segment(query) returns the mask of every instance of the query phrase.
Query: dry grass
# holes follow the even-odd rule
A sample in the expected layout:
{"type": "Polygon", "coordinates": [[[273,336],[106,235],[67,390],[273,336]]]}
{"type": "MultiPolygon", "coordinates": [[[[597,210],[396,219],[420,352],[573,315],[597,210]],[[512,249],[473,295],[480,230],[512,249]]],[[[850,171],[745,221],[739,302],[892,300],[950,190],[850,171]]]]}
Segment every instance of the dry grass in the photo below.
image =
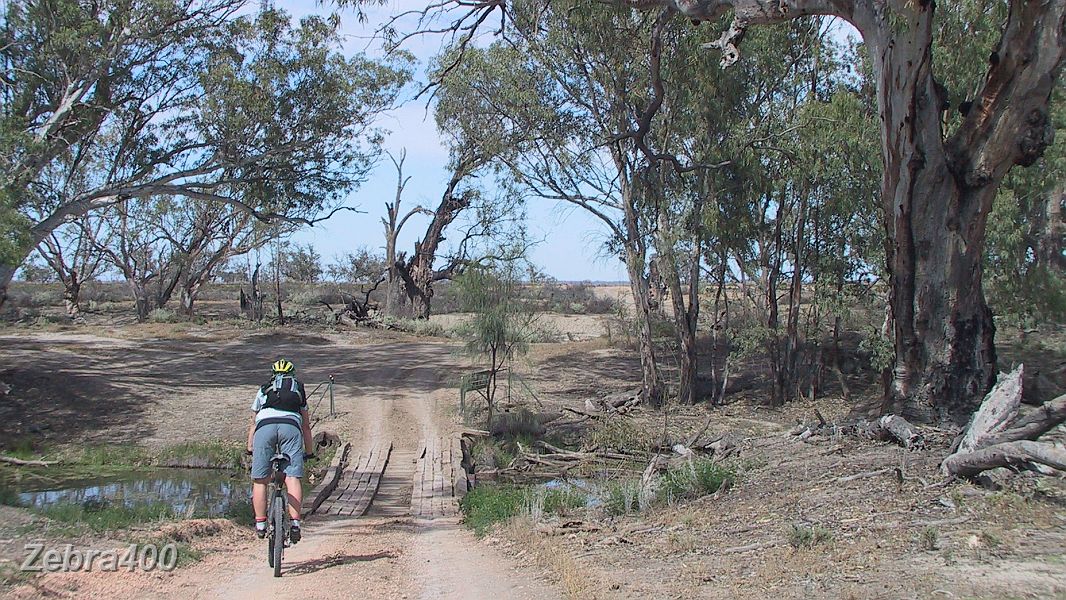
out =
{"type": "Polygon", "coordinates": [[[561,551],[543,534],[538,532],[531,521],[523,516],[510,521],[502,531],[503,535],[524,553],[530,556],[537,565],[549,571],[553,578],[557,580],[567,598],[575,600],[603,598],[604,586],[602,578],[590,572],[567,551],[561,551]]]}

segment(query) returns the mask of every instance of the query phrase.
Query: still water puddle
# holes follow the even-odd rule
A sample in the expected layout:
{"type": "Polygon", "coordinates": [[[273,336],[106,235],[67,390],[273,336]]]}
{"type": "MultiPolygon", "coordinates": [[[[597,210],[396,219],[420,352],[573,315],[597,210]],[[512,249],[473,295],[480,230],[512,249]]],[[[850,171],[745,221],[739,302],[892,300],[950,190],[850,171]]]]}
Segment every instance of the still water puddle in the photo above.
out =
{"type": "Polygon", "coordinates": [[[15,487],[19,505],[42,508],[57,504],[122,504],[127,506],[168,504],[176,514],[214,517],[224,515],[230,507],[248,501],[251,487],[246,475],[228,471],[205,469],[159,469],[90,480],[72,480],[29,487],[15,487]]]}

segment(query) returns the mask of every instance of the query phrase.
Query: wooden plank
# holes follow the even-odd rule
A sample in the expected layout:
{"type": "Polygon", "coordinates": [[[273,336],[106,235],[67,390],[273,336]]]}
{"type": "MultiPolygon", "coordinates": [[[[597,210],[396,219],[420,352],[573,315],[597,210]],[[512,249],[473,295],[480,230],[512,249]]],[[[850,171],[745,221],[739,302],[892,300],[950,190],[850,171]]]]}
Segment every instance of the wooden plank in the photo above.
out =
{"type": "Polygon", "coordinates": [[[342,479],[335,488],[334,492],[324,504],[323,512],[343,516],[361,516],[367,509],[376,493],[392,447],[391,441],[376,445],[361,452],[357,458],[352,460],[343,471],[342,479]]]}

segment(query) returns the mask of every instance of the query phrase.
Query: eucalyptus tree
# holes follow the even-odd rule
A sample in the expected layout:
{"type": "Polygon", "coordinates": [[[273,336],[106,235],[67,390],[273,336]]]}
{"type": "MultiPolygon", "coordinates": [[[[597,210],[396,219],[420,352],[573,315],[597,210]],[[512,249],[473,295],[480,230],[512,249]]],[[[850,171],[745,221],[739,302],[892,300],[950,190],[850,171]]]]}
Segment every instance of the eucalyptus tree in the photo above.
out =
{"type": "Polygon", "coordinates": [[[33,247],[67,219],[134,198],[173,196],[230,204],[261,220],[312,224],[323,210],[334,206],[366,176],[381,141],[373,118],[391,105],[409,78],[409,57],[399,56],[389,62],[340,55],[336,20],[310,17],[295,26],[281,10],[265,9],[255,15],[235,16],[244,3],[237,0],[112,0],[91,3],[57,0],[53,2],[10,1],[3,16],[5,85],[1,96],[5,145],[0,155],[2,200],[0,218],[12,233],[0,271],[0,302],[13,272],[33,247]],[[57,182],[65,171],[73,175],[57,182]]]}
{"type": "Polygon", "coordinates": [[[890,305],[895,354],[893,376],[884,408],[921,420],[964,421],[996,378],[994,326],[981,286],[987,220],[999,186],[1013,165],[1033,165],[1051,142],[1052,132],[1048,106],[1066,51],[1066,3],[1056,0],[1011,0],[997,33],[1000,38],[989,47],[987,65],[974,95],[960,106],[966,112],[954,127],[944,128],[945,112],[955,106],[934,73],[933,50],[937,3],[908,0],[862,2],[851,0],[722,0],[694,3],[659,0],[639,3],[644,9],[658,6],[691,19],[713,20],[733,10],[733,22],[716,43],[728,64],[739,59],[736,44],[749,27],[814,15],[833,15],[851,22],[861,34],[871,59],[878,106],[883,168],[880,190],[882,216],[886,232],[886,259],[891,285],[890,305]]]}
{"type": "MultiPolygon", "coordinates": [[[[889,312],[894,350],[891,382],[886,386],[884,408],[924,421],[965,421],[996,378],[994,323],[981,285],[988,220],[998,189],[1012,167],[1034,165],[1053,140],[1049,103],[1066,53],[1066,4],[1060,0],[1012,0],[995,4],[1006,9],[999,20],[984,13],[990,36],[966,37],[966,44],[982,44],[985,59],[969,96],[959,103],[936,77],[944,78],[934,60],[934,37],[941,25],[936,2],[917,0],[616,0],[616,4],[704,23],[732,14],[732,24],[708,47],[720,49],[724,66],[740,60],[739,43],[750,28],[813,16],[833,16],[851,23],[861,34],[871,62],[878,113],[882,168],[879,190],[881,216],[885,229],[885,258],[890,284],[889,312]],[[956,107],[962,113],[957,120],[945,118],[956,107]]],[[[506,34],[515,11],[512,3],[447,1],[426,5],[420,24],[442,15],[460,45],[469,50],[477,29],[499,13],[506,34]]],[[[605,30],[592,27],[588,33],[594,36],[605,30]]],[[[944,47],[938,51],[959,52],[958,48],[944,47]]]]}
{"type": "Polygon", "coordinates": [[[645,210],[639,176],[645,160],[633,137],[626,134],[632,126],[632,98],[616,91],[640,89],[646,80],[631,63],[643,54],[652,25],[649,19],[633,19],[631,12],[608,7],[529,3],[517,7],[515,43],[499,42],[485,49],[465,48],[461,62],[441,61],[454,66],[438,92],[438,124],[492,159],[518,194],[573,204],[597,218],[609,232],[608,244],[626,264],[634,303],[644,396],[651,403],[661,402],[665,391],[653,344],[648,273],[648,236],[654,217],[645,210]]]}
{"type": "Polygon", "coordinates": [[[94,241],[101,237],[104,224],[102,219],[86,215],[54,231],[35,248],[37,252],[54,272],[57,280],[64,286],[64,302],[68,317],[74,321],[82,320],[81,299],[81,292],[85,283],[93,280],[108,268],[102,252],[96,246],[94,241]]]}

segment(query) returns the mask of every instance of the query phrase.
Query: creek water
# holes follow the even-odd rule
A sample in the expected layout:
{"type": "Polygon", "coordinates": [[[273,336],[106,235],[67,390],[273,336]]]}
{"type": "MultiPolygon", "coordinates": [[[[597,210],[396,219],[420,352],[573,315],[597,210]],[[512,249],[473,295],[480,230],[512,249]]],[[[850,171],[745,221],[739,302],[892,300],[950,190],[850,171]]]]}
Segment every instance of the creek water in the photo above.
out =
{"type": "Polygon", "coordinates": [[[72,503],[81,504],[123,504],[127,506],[168,504],[178,515],[220,516],[233,506],[249,501],[251,486],[246,474],[214,469],[153,469],[109,477],[95,478],[91,480],[68,480],[44,484],[39,482],[26,486],[12,485],[19,504],[30,507],[43,508],[56,504],[72,503]]]}

